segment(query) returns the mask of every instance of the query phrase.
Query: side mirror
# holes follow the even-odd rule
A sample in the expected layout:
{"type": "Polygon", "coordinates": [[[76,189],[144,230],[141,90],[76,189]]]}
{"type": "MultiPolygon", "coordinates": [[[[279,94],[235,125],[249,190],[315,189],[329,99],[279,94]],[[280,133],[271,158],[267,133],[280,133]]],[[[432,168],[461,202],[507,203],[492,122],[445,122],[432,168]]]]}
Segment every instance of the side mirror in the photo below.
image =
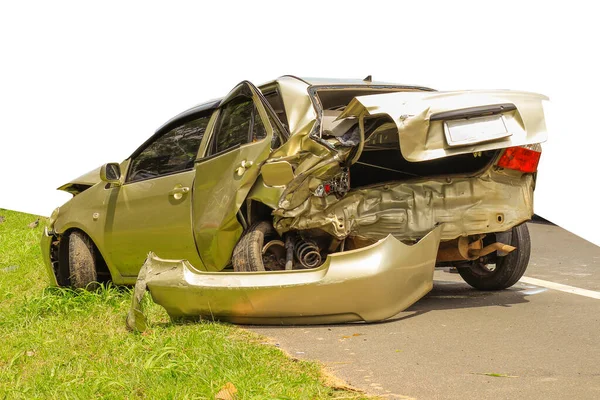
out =
{"type": "Polygon", "coordinates": [[[105,182],[112,184],[119,185],[121,184],[120,177],[121,179],[121,174],[120,165],[117,163],[107,163],[102,166],[100,170],[100,179],[105,182]]]}

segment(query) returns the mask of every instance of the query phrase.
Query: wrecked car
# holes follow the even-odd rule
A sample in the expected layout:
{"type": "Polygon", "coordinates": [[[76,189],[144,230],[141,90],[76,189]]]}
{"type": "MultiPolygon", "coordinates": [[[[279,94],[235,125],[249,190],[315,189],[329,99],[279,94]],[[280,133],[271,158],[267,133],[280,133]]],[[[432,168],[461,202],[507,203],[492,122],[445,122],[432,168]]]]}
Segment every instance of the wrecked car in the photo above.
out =
{"type": "Polygon", "coordinates": [[[245,323],[321,323],[382,320],[402,311],[431,290],[434,267],[454,266],[465,281],[479,290],[506,289],[518,281],[528,265],[530,246],[526,222],[533,216],[533,194],[542,142],[547,139],[543,108],[544,95],[505,90],[439,92],[429,88],[361,80],[304,79],[287,75],[257,87],[245,80],[223,98],[193,107],[167,122],[125,161],[107,164],[58,188],[75,196],[52,213],[42,239],[42,253],[53,285],[84,287],[93,282],[111,280],[118,284],[138,284],[134,309],[145,291],[173,317],[200,316],[245,323]]]}

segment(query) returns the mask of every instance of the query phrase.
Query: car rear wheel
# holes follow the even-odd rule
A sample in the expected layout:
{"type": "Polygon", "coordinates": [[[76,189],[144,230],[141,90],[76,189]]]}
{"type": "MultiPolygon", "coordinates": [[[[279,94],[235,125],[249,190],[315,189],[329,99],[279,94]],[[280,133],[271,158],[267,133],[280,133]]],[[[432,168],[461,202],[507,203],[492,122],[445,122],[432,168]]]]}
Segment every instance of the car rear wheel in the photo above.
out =
{"type": "Polygon", "coordinates": [[[509,231],[495,234],[495,241],[501,242],[516,247],[516,249],[504,256],[497,256],[494,252],[491,258],[487,257],[459,265],[457,267],[458,272],[465,281],[474,288],[481,290],[501,290],[512,286],[522,277],[529,263],[531,249],[529,232],[526,224],[522,224],[513,228],[509,231]]]}
{"type": "Polygon", "coordinates": [[[82,232],[78,231],[72,231],[68,237],[68,254],[69,280],[72,287],[77,288],[82,288],[93,289],[95,285],[90,285],[97,281],[96,259],[94,245],[90,238],[82,232]]]}
{"type": "Polygon", "coordinates": [[[261,221],[250,226],[244,233],[234,249],[232,260],[233,267],[236,272],[248,272],[284,269],[285,259],[285,252],[284,243],[279,238],[271,223],[267,221],[261,221]]]}

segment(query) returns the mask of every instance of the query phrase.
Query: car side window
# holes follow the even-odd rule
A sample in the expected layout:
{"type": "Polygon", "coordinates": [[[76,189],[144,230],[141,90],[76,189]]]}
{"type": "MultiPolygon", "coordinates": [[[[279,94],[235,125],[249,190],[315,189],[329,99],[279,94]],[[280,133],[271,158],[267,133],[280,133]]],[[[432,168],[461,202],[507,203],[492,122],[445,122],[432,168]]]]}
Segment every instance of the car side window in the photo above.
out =
{"type": "Polygon", "coordinates": [[[266,130],[261,118],[256,107],[254,105],[253,114],[253,128],[251,138],[251,142],[256,142],[263,139],[267,136],[266,130]]]}
{"type": "Polygon", "coordinates": [[[153,141],[134,157],[133,157],[126,182],[133,182],[181,172],[193,168],[194,164],[201,141],[204,135],[210,118],[210,114],[192,120],[171,129],[161,135],[153,141]]]}
{"type": "Polygon", "coordinates": [[[220,153],[236,146],[252,142],[256,142],[267,137],[265,127],[252,100],[241,96],[229,102],[221,109],[218,121],[214,139],[210,149],[209,155],[220,153]]]}
{"type": "MultiPolygon", "coordinates": [[[[278,90],[274,90],[263,95],[270,105],[279,120],[285,129],[289,130],[287,123],[287,117],[284,106],[283,101],[280,94],[278,90]]],[[[272,117],[269,112],[269,118],[271,121],[272,117]]],[[[278,125],[272,122],[271,122],[274,127],[278,125]]]]}

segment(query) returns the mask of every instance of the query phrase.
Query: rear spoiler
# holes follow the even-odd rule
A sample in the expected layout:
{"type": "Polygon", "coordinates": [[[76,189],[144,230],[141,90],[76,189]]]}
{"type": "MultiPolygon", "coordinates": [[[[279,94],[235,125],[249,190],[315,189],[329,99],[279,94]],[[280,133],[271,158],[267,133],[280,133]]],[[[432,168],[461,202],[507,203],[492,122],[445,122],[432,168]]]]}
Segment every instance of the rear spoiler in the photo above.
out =
{"type": "Polygon", "coordinates": [[[432,114],[429,120],[432,121],[442,121],[462,119],[467,119],[475,117],[500,114],[506,112],[516,110],[516,106],[511,103],[505,103],[503,104],[490,105],[484,106],[480,106],[457,110],[432,114]]]}

